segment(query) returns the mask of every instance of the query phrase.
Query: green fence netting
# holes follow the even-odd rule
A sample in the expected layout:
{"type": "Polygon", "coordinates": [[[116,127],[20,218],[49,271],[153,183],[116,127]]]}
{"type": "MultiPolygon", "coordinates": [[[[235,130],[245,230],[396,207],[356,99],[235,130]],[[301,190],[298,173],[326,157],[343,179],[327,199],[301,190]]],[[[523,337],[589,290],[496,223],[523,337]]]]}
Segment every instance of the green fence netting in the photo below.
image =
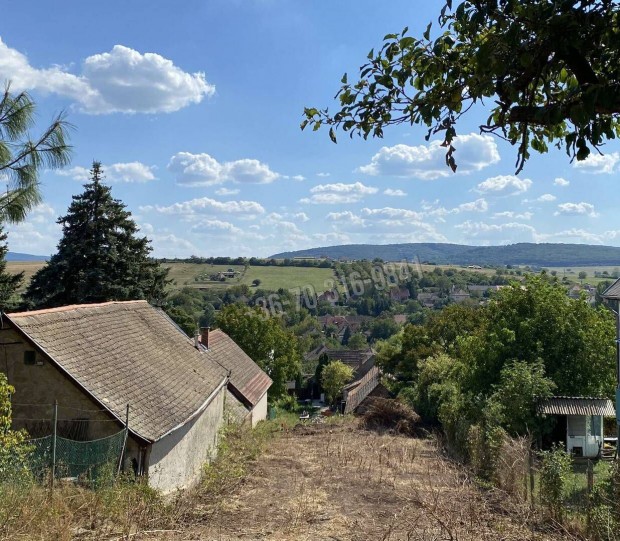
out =
{"type": "Polygon", "coordinates": [[[42,480],[51,474],[53,468],[56,478],[72,478],[84,481],[95,481],[103,474],[115,473],[124,449],[127,431],[122,429],[120,432],[104,438],[88,441],[77,441],[57,436],[55,438],[55,462],[54,458],[54,436],[48,436],[31,440],[27,443],[33,448],[30,457],[30,468],[35,477],[42,480]]]}

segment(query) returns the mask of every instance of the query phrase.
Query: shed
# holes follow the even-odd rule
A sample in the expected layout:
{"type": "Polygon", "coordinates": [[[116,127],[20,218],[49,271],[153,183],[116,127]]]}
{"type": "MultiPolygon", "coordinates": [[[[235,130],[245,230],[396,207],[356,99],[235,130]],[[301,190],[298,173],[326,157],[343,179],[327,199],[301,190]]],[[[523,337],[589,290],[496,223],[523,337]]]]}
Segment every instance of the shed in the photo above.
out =
{"type": "Polygon", "coordinates": [[[596,458],[600,456],[604,444],[603,417],[615,417],[616,413],[612,401],[605,398],[554,396],[539,402],[538,409],[539,414],[558,416],[565,420],[565,439],[567,452],[576,457],[596,458]]]}

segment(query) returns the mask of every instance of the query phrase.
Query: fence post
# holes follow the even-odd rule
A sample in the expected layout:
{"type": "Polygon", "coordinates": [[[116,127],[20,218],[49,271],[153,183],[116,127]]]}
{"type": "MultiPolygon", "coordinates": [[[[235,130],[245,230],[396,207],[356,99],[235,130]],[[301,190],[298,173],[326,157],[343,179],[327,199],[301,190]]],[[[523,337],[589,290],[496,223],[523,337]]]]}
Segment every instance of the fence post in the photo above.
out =
{"type": "Polygon", "coordinates": [[[129,410],[130,406],[128,402],[126,406],[125,427],[125,434],[121,452],[119,457],[119,461],[117,471],[117,478],[120,474],[123,463],[123,459],[126,448],[128,434],[129,410]]]}
{"type": "Polygon", "coordinates": [[[534,467],[534,461],[532,449],[530,447],[529,454],[529,473],[530,489],[531,507],[534,508],[534,490],[535,486],[534,467]]]}
{"type": "Polygon", "coordinates": [[[53,414],[53,432],[51,446],[52,446],[51,453],[51,479],[50,481],[51,487],[52,492],[54,488],[54,483],[56,471],[56,456],[57,432],[58,410],[58,402],[59,401],[55,400],[53,414]]]}
{"type": "Polygon", "coordinates": [[[594,479],[593,464],[591,460],[587,460],[587,522],[589,527],[591,519],[592,492],[593,492],[594,479]]]}

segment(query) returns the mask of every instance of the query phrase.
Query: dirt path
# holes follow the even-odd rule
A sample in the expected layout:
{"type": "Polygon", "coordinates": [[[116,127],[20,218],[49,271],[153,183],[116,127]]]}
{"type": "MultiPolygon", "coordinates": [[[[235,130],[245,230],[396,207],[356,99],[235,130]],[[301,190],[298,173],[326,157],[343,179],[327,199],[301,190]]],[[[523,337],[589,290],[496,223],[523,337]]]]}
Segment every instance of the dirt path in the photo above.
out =
{"type": "MultiPolygon", "coordinates": [[[[296,428],[275,441],[258,461],[251,475],[231,494],[218,503],[208,504],[198,511],[198,522],[181,531],[140,536],[139,540],[247,540],[299,541],[306,540],[356,541],[375,540],[482,540],[561,539],[547,534],[532,532],[517,520],[515,514],[503,512],[501,502],[491,502],[488,496],[473,488],[456,468],[440,456],[431,441],[375,434],[357,429],[354,423],[342,426],[316,425],[296,428]]],[[[528,518],[521,513],[520,520],[524,522],[528,518]]]]}

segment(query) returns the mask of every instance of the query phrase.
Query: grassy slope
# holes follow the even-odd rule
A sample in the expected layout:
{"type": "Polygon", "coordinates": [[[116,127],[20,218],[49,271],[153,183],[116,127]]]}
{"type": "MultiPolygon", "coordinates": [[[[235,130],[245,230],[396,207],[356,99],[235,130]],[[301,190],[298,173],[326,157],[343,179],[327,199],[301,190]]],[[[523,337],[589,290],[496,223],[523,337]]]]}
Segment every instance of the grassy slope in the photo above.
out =
{"type": "Polygon", "coordinates": [[[257,279],[261,280],[260,288],[275,290],[279,288],[290,289],[310,285],[319,293],[326,289],[325,282],[333,277],[332,269],[298,267],[251,267],[245,272],[243,266],[179,263],[170,263],[165,265],[170,268],[170,276],[177,283],[173,287],[178,288],[186,286],[193,287],[221,288],[241,284],[251,285],[253,280],[257,279]],[[234,279],[229,279],[224,282],[213,282],[208,280],[208,275],[227,270],[230,268],[240,272],[239,276],[234,279]],[[197,276],[200,280],[194,280],[197,276]]]}

